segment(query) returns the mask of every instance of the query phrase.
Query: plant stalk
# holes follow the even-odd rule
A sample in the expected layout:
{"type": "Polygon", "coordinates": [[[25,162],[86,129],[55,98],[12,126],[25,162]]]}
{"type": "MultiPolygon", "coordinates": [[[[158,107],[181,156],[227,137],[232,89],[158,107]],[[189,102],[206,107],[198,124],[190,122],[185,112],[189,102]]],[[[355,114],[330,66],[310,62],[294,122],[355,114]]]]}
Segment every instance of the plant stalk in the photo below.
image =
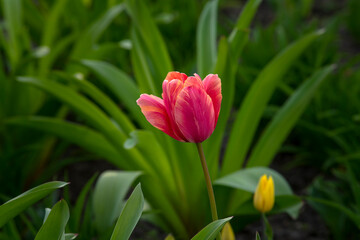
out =
{"type": "MultiPolygon", "coordinates": [[[[213,221],[218,220],[218,217],[216,204],[215,197],[209,172],[208,169],[204,153],[203,148],[201,143],[196,143],[196,144],[201,162],[204,175],[206,183],[209,200],[211,209],[212,219],[213,221]]],[[[221,239],[220,233],[219,233],[216,239],[218,240],[222,240],[221,239]]]]}

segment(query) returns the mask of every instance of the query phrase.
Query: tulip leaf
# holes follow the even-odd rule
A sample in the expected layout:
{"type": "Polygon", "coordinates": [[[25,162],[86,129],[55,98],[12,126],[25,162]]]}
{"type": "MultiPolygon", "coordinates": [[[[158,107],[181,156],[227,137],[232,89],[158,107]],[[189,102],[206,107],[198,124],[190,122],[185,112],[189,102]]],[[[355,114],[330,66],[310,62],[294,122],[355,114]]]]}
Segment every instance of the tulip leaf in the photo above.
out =
{"type": "Polygon", "coordinates": [[[46,196],[55,190],[63,187],[67,185],[68,183],[57,181],[49,182],[36,187],[31,189],[12,199],[0,206],[0,227],[1,227],[10,220],[16,216],[30,206],[46,196]]]}
{"type": "Polygon", "coordinates": [[[155,95],[157,96],[160,95],[162,85],[159,84],[155,85],[154,77],[151,71],[150,65],[148,61],[149,57],[145,49],[146,49],[138,31],[134,26],[131,31],[132,40],[133,44],[133,47],[131,51],[131,58],[134,69],[135,76],[140,90],[142,92],[155,95]]]}
{"type": "Polygon", "coordinates": [[[217,16],[218,0],[212,0],[207,2],[200,16],[199,22],[198,22],[196,38],[197,42],[197,64],[198,74],[203,78],[214,70],[217,55],[216,50],[216,38],[217,20],[217,16]]]}
{"type": "Polygon", "coordinates": [[[140,92],[133,80],[124,72],[112,65],[108,63],[100,61],[92,60],[81,60],[82,64],[87,67],[98,76],[101,81],[120,101],[131,113],[132,116],[138,121],[143,118],[136,103],[136,100],[140,97],[140,92]]]}
{"type": "Polygon", "coordinates": [[[100,37],[101,35],[109,25],[125,8],[124,4],[119,4],[112,7],[106,12],[83,32],[80,36],[73,49],[72,54],[72,58],[77,59],[84,58],[84,56],[88,55],[93,46],[100,37]]]}
{"type": "Polygon", "coordinates": [[[321,69],[316,72],[295,91],[276,115],[268,126],[260,139],[257,143],[247,163],[247,167],[261,166],[265,166],[269,165],[286,137],[308,105],[322,81],[334,70],[334,65],[332,65],[321,69]]]}
{"type": "Polygon", "coordinates": [[[277,172],[271,169],[263,167],[255,167],[253,168],[249,168],[240,170],[216,180],[213,184],[221,185],[238,189],[253,193],[254,193],[258,184],[260,177],[264,174],[272,176],[274,181],[275,191],[275,196],[282,195],[287,195],[292,194],[291,188],[283,176],[282,176],[277,172]]]}
{"type": "Polygon", "coordinates": [[[155,86],[161,86],[163,80],[168,72],[172,71],[173,69],[172,63],[164,41],[148,9],[144,1],[140,0],[126,0],[125,2],[127,11],[131,18],[143,41],[146,48],[149,52],[149,56],[154,67],[156,73],[154,77],[155,81],[155,86]]]}
{"type": "Polygon", "coordinates": [[[70,233],[66,233],[65,236],[65,240],[70,240],[77,239],[75,238],[79,235],[78,234],[70,233]]]}
{"type": "Polygon", "coordinates": [[[68,221],[70,215],[68,206],[65,200],[61,200],[56,204],[54,206],[48,214],[44,223],[37,234],[34,240],[62,239],[61,238],[64,234],[65,228],[68,221]]]}
{"type": "Polygon", "coordinates": [[[11,125],[27,127],[47,132],[63,138],[84,148],[91,152],[98,154],[100,156],[105,157],[111,162],[117,166],[122,166],[119,161],[121,161],[121,157],[113,146],[104,138],[102,134],[85,126],[58,119],[45,117],[31,117],[20,117],[12,118],[6,121],[6,123],[11,125]]]}
{"type": "Polygon", "coordinates": [[[251,144],[256,130],[264,110],[278,83],[283,76],[292,64],[309,45],[319,36],[324,32],[322,30],[308,34],[289,46],[276,56],[263,70],[258,76],[247,93],[243,101],[240,109],[236,116],[225,153],[222,169],[222,176],[232,172],[241,167],[251,144]]]}
{"type": "Polygon", "coordinates": [[[130,236],[141,216],[144,206],[144,199],[140,183],[136,187],[131,195],[127,201],[118,219],[114,230],[110,240],[128,240],[130,236]]]}
{"type": "Polygon", "coordinates": [[[135,147],[145,156],[147,156],[147,160],[149,164],[153,166],[153,167],[157,173],[156,174],[166,181],[164,183],[167,187],[169,191],[173,191],[176,192],[177,190],[175,186],[173,175],[174,174],[171,168],[172,167],[169,162],[166,154],[153,133],[149,131],[141,130],[137,130],[130,133],[131,137],[124,144],[124,148],[129,149],[135,147]]]}
{"type": "Polygon", "coordinates": [[[216,238],[216,237],[222,229],[224,225],[232,219],[232,217],[228,217],[228,218],[217,220],[209,224],[193,237],[191,240],[212,240],[216,238]]]}
{"type": "Polygon", "coordinates": [[[250,32],[249,27],[256,12],[262,0],[249,0],[244,7],[237,21],[236,25],[231,34],[229,38],[229,41],[233,58],[236,62],[240,56],[243,48],[247,42],[248,41],[249,33],[250,32]]]}
{"type": "Polygon", "coordinates": [[[114,222],[118,217],[120,213],[123,206],[123,202],[126,195],[131,185],[141,174],[140,172],[120,171],[107,171],[101,174],[96,184],[94,192],[93,199],[94,223],[99,232],[103,232],[108,230],[112,226],[114,222]]]}
{"type": "Polygon", "coordinates": [[[115,103],[104,93],[98,89],[95,85],[90,82],[83,79],[80,80],[76,78],[68,76],[65,73],[64,77],[68,79],[74,84],[75,84],[79,91],[83,92],[91,98],[101,106],[113,119],[117,124],[120,129],[123,133],[127,134],[136,129],[132,123],[129,119],[127,115],[125,115],[115,103]]]}

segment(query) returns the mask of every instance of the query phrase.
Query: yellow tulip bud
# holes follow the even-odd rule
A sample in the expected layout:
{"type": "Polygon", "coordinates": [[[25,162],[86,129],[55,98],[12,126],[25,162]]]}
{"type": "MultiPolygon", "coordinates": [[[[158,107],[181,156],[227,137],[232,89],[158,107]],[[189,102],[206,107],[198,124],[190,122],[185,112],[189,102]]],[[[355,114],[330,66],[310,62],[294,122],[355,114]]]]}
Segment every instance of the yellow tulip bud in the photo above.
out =
{"type": "Polygon", "coordinates": [[[263,213],[270,211],[273,207],[274,203],[274,183],[272,177],[267,178],[266,174],[264,174],[260,179],[254,195],[253,203],[255,208],[259,211],[263,213]]]}

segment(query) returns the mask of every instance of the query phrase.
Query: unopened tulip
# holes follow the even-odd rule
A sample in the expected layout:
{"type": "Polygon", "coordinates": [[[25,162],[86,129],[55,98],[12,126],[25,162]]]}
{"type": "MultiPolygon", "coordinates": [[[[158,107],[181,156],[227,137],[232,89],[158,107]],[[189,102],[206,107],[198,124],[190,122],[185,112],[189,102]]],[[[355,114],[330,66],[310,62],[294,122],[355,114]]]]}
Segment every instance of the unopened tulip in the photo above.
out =
{"type": "Polygon", "coordinates": [[[221,90],[221,79],[215,74],[208,74],[203,81],[197,74],[189,77],[186,74],[177,72],[169,72],[163,83],[162,87],[163,91],[162,95],[162,99],[156,96],[145,94],[141,95],[137,102],[140,107],[142,112],[146,118],[152,125],[178,141],[200,143],[207,139],[213,132],[217,123],[220,110],[222,97],[221,90]]]}
{"type": "Polygon", "coordinates": [[[271,176],[269,176],[269,178],[264,174],[260,179],[258,184],[256,190],[253,201],[254,207],[259,211],[263,213],[270,211],[273,207],[274,203],[274,184],[273,180],[271,176]]]}

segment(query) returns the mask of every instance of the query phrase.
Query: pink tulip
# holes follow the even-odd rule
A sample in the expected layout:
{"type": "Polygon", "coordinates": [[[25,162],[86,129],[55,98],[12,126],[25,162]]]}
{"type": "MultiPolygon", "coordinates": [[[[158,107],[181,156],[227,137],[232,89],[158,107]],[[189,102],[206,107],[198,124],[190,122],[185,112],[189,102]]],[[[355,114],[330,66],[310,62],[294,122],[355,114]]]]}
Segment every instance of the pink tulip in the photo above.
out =
{"type": "Polygon", "coordinates": [[[221,90],[221,81],[217,74],[208,74],[203,81],[198,75],[187,77],[187,74],[176,72],[169,72],[162,85],[163,90],[162,99],[156,96],[145,94],[141,95],[137,102],[140,107],[142,112],[146,118],[152,125],[175,139],[180,141],[200,143],[207,139],[213,132],[217,123],[220,110],[222,97],[221,90]]]}

